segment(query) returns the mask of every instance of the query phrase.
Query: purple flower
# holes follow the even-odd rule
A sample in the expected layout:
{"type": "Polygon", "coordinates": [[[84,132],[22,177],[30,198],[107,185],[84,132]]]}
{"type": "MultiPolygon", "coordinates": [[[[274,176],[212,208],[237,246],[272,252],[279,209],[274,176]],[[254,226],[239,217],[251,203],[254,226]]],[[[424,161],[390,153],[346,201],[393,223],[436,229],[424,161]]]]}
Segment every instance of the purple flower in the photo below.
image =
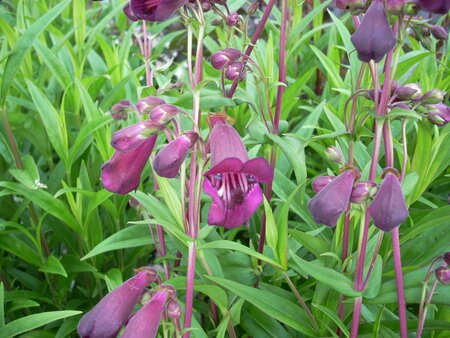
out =
{"type": "Polygon", "coordinates": [[[442,266],[435,269],[435,275],[436,277],[441,283],[446,284],[450,284],[450,270],[448,267],[444,267],[442,266]]]}
{"type": "Polygon", "coordinates": [[[152,338],[156,337],[164,309],[168,296],[168,292],[165,290],[161,290],[154,295],[151,300],[142,306],[131,318],[121,336],[121,338],[152,338]]]}
{"type": "Polygon", "coordinates": [[[148,114],[154,109],[161,105],[167,104],[166,103],[163,99],[153,96],[149,96],[139,100],[136,105],[136,107],[140,114],[148,114]]]}
{"type": "Polygon", "coordinates": [[[111,144],[113,148],[122,152],[126,152],[130,151],[134,149],[146,141],[151,136],[155,135],[161,130],[162,126],[151,121],[144,121],[129,126],[121,129],[114,133],[111,140],[111,144]]]}
{"type": "Polygon", "coordinates": [[[312,183],[312,187],[315,193],[318,193],[324,188],[332,181],[334,177],[328,176],[319,176],[315,178],[312,183]]]}
{"type": "Polygon", "coordinates": [[[389,24],[383,4],[380,0],[374,0],[367,11],[362,20],[361,24],[355,33],[351,36],[351,40],[357,51],[359,59],[364,62],[368,62],[371,60],[378,62],[394,47],[396,40],[389,24]]]}
{"type": "Polygon", "coordinates": [[[168,19],[180,8],[188,2],[188,0],[130,0],[130,9],[124,10],[124,12],[130,20],[134,20],[136,18],[148,21],[164,21],[168,19]]]}
{"type": "Polygon", "coordinates": [[[179,136],[162,149],[155,158],[153,162],[153,168],[156,173],[160,176],[168,178],[175,178],[179,170],[187,155],[189,149],[198,141],[198,135],[195,131],[191,131],[179,136]]]}
{"type": "Polygon", "coordinates": [[[419,4],[422,10],[438,14],[446,14],[450,9],[450,1],[448,0],[418,0],[419,4]]]}
{"type": "Polygon", "coordinates": [[[77,330],[81,338],[102,338],[115,337],[124,323],[126,323],[131,313],[147,285],[151,283],[154,275],[146,271],[142,271],[122,284],[107,295],[90,311],[83,316],[79,322],[77,330]]]}
{"type": "Polygon", "coordinates": [[[352,170],[345,171],[335,178],[327,185],[315,196],[309,201],[308,207],[313,217],[314,221],[318,224],[323,224],[333,228],[336,225],[339,218],[346,208],[350,200],[350,197],[355,179],[355,172],[352,170]]]}
{"type": "Polygon", "coordinates": [[[210,118],[212,129],[209,139],[211,158],[211,169],[204,174],[205,178],[203,187],[206,194],[212,197],[212,202],[208,216],[208,224],[230,228],[238,227],[248,220],[263,202],[263,197],[259,182],[270,182],[273,178],[273,170],[264,158],[256,158],[249,160],[245,147],[239,135],[232,126],[226,123],[226,117],[217,115],[210,118]]]}
{"type": "Polygon", "coordinates": [[[102,173],[101,177],[103,185],[110,192],[121,194],[126,194],[136,189],[139,185],[142,172],[155,145],[157,137],[157,135],[153,135],[146,140],[141,144],[132,150],[127,152],[116,151],[111,159],[102,166],[102,173]]]}
{"type": "Polygon", "coordinates": [[[400,183],[397,175],[389,171],[387,171],[383,181],[374,199],[368,208],[368,210],[373,220],[375,226],[384,231],[388,232],[399,226],[408,216],[408,212],[400,183]]]}
{"type": "Polygon", "coordinates": [[[240,18],[239,14],[235,12],[233,12],[228,15],[226,19],[226,22],[228,26],[234,26],[238,25],[240,18]]]}

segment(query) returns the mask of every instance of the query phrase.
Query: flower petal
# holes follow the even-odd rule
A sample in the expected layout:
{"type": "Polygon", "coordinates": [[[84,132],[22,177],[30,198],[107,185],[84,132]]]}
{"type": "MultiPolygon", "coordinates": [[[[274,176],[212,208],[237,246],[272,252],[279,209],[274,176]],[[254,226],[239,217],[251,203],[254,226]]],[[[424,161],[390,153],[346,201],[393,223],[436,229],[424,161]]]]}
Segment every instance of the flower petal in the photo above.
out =
{"type": "Polygon", "coordinates": [[[228,173],[238,173],[242,171],[243,165],[242,161],[239,159],[234,157],[230,157],[225,159],[219,163],[215,165],[209,170],[204,174],[205,176],[217,174],[228,173]]]}
{"type": "Polygon", "coordinates": [[[258,182],[269,182],[273,180],[274,174],[273,170],[265,158],[259,157],[250,160],[244,163],[242,170],[243,173],[249,174],[254,176],[258,182]]]}

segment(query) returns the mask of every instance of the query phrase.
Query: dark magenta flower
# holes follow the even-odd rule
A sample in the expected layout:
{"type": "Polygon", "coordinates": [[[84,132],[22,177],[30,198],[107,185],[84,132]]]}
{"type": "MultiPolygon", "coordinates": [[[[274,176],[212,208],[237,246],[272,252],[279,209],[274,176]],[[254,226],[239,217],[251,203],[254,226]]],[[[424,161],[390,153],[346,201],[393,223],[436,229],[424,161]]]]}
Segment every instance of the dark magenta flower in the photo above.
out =
{"type": "Polygon", "coordinates": [[[408,216],[408,210],[406,206],[404,197],[399,180],[396,174],[388,170],[380,187],[374,199],[368,208],[368,210],[373,220],[375,226],[384,231],[388,232],[399,226],[408,216]]]}
{"type": "Polygon", "coordinates": [[[136,18],[147,21],[164,21],[168,19],[180,8],[188,2],[188,0],[130,0],[130,9],[124,10],[125,15],[132,20],[136,18]]]}
{"type": "Polygon", "coordinates": [[[153,135],[147,139],[141,144],[132,150],[127,152],[116,151],[111,159],[102,166],[102,171],[101,178],[103,185],[108,191],[120,194],[126,194],[136,189],[139,185],[142,172],[155,145],[157,137],[157,135],[153,135]]]}
{"type": "Polygon", "coordinates": [[[107,295],[90,311],[83,316],[79,322],[77,330],[81,338],[101,338],[116,337],[121,328],[127,321],[130,315],[141,296],[144,290],[153,280],[154,275],[146,271],[142,271],[122,284],[107,295]]]}
{"type": "Polygon", "coordinates": [[[177,175],[179,170],[187,155],[189,149],[197,142],[198,138],[198,134],[193,131],[189,131],[184,134],[179,136],[162,149],[157,155],[153,161],[153,168],[156,173],[160,176],[168,178],[173,178],[177,175]]]}
{"type": "Polygon", "coordinates": [[[211,59],[211,63],[214,68],[220,70],[224,68],[229,66],[243,56],[242,52],[236,49],[232,48],[228,48],[217,52],[212,55],[211,59]]]}
{"type": "Polygon", "coordinates": [[[217,225],[229,228],[237,227],[248,221],[263,201],[263,194],[258,182],[270,182],[273,178],[273,170],[264,158],[256,158],[249,160],[245,147],[238,133],[226,121],[226,117],[217,115],[210,118],[212,129],[209,139],[211,158],[211,169],[204,174],[205,178],[203,187],[206,194],[212,197],[212,202],[208,216],[208,224],[217,225]]]}
{"type": "Polygon", "coordinates": [[[448,0],[418,0],[419,4],[422,10],[438,14],[446,14],[450,9],[450,1],[448,0]]]}
{"type": "Polygon", "coordinates": [[[349,202],[355,179],[355,172],[352,170],[345,171],[335,178],[327,185],[315,196],[309,201],[308,207],[313,218],[317,224],[323,224],[332,227],[336,225],[339,218],[346,208],[349,202]]]}
{"type": "Polygon", "coordinates": [[[137,123],[121,129],[114,133],[111,140],[111,144],[113,148],[122,152],[127,152],[132,150],[143,143],[151,136],[157,134],[161,130],[162,126],[153,122],[149,120],[137,123]]]}
{"type": "Polygon", "coordinates": [[[131,317],[126,327],[121,336],[121,338],[152,338],[156,337],[165,306],[169,294],[165,289],[159,291],[131,317]]]}
{"type": "Polygon", "coordinates": [[[149,96],[139,100],[136,104],[137,111],[141,114],[147,114],[151,113],[152,110],[162,105],[166,104],[166,103],[163,99],[153,96],[149,96]]]}
{"type": "Polygon", "coordinates": [[[355,33],[351,36],[351,40],[356,49],[359,59],[364,62],[368,62],[371,60],[378,62],[394,47],[396,40],[389,24],[383,4],[380,0],[373,0],[362,20],[362,21],[355,33]]]}
{"type": "Polygon", "coordinates": [[[225,72],[225,76],[228,80],[235,81],[241,81],[245,79],[245,64],[242,62],[235,62],[226,68],[225,72]]]}
{"type": "Polygon", "coordinates": [[[235,12],[233,12],[228,15],[226,19],[226,24],[229,26],[237,26],[239,22],[240,18],[239,14],[235,12]]]}

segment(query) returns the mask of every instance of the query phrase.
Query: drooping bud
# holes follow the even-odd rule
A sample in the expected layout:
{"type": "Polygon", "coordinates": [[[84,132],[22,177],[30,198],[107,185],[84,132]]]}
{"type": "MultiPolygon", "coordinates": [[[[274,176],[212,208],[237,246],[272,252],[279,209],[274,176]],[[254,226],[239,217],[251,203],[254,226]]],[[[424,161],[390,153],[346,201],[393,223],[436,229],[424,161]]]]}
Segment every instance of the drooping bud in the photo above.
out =
{"type": "Polygon", "coordinates": [[[161,129],[161,125],[157,124],[152,121],[142,121],[144,122],[137,123],[121,129],[114,133],[111,140],[111,144],[113,148],[122,152],[126,152],[130,151],[134,149],[140,145],[151,136],[157,134],[161,129]]]}
{"type": "Polygon", "coordinates": [[[438,103],[440,104],[430,105],[431,109],[427,113],[427,117],[430,122],[438,126],[443,126],[450,122],[450,107],[442,103],[438,103]]]}
{"type": "Polygon", "coordinates": [[[166,309],[168,316],[172,319],[177,319],[181,317],[181,308],[177,300],[175,299],[171,299],[173,300],[170,300],[166,307],[166,309]]]}
{"type": "Polygon", "coordinates": [[[239,14],[235,12],[232,12],[227,16],[226,21],[227,25],[231,27],[233,26],[237,26],[239,22],[240,18],[239,14]]]}
{"type": "Polygon", "coordinates": [[[312,187],[316,194],[317,193],[318,193],[330,183],[334,178],[335,177],[327,176],[317,176],[312,183],[312,187]]]}
{"type": "Polygon", "coordinates": [[[395,91],[395,93],[398,99],[403,100],[409,100],[418,99],[422,94],[422,90],[419,85],[418,85],[414,83],[409,83],[411,84],[402,85],[397,87],[395,91]]]}
{"type": "Polygon", "coordinates": [[[259,1],[253,1],[255,2],[251,3],[247,10],[247,12],[250,16],[251,15],[255,14],[259,7],[260,3],[259,1]]]}
{"type": "Polygon", "coordinates": [[[178,174],[179,170],[187,155],[189,149],[197,142],[198,138],[198,134],[194,131],[190,131],[178,137],[166,146],[158,153],[153,162],[153,168],[156,173],[160,176],[168,178],[174,178],[178,174]]]}
{"type": "Polygon", "coordinates": [[[122,284],[107,295],[90,311],[83,316],[79,322],[77,330],[81,338],[98,337],[115,337],[124,323],[126,323],[131,313],[149,282],[148,277],[146,272],[141,272],[136,275],[122,284]]]}
{"type": "Polygon", "coordinates": [[[154,338],[157,336],[158,330],[168,296],[168,293],[163,290],[156,293],[151,300],[142,306],[131,318],[121,336],[123,338],[154,338]]]}
{"type": "Polygon", "coordinates": [[[385,177],[374,199],[368,208],[368,210],[373,220],[375,226],[384,231],[388,232],[399,226],[409,215],[400,183],[397,175],[392,172],[392,168],[391,171],[385,171],[385,177]]]}
{"type": "Polygon", "coordinates": [[[214,68],[220,70],[228,66],[229,66],[243,56],[242,52],[236,49],[232,48],[228,48],[217,52],[212,55],[211,59],[211,63],[214,68]]]}
{"type": "Polygon", "coordinates": [[[235,81],[241,81],[245,79],[245,67],[244,63],[240,62],[235,62],[233,63],[225,69],[225,76],[228,80],[235,81]]]}
{"type": "Polygon", "coordinates": [[[165,124],[167,123],[175,117],[180,111],[177,107],[169,104],[163,104],[154,108],[150,113],[150,119],[155,122],[161,124],[165,124]]]}
{"type": "Polygon", "coordinates": [[[392,13],[397,14],[401,13],[406,2],[406,0],[386,0],[386,10],[392,13]]]}
{"type": "Polygon", "coordinates": [[[139,100],[136,105],[137,111],[141,114],[148,114],[154,109],[159,106],[166,103],[165,102],[165,101],[157,97],[153,96],[149,96],[139,100]]]}
{"type": "Polygon", "coordinates": [[[420,6],[422,10],[438,14],[445,14],[449,11],[450,7],[450,1],[446,0],[418,0],[420,6]]]}
{"type": "Polygon", "coordinates": [[[352,170],[344,171],[344,172],[335,178],[327,185],[314,197],[309,201],[308,208],[314,220],[317,224],[324,224],[331,227],[335,226],[339,218],[345,210],[347,208],[355,179],[355,174],[352,170]]]}
{"type": "Polygon", "coordinates": [[[432,89],[424,94],[421,98],[421,100],[420,98],[421,104],[436,104],[441,103],[444,98],[445,94],[446,93],[442,91],[437,89],[432,89]]]}
{"type": "Polygon", "coordinates": [[[357,51],[359,59],[363,62],[368,62],[371,60],[377,62],[381,61],[386,54],[395,46],[396,40],[395,36],[390,27],[383,4],[380,0],[373,0],[362,21],[355,33],[351,36],[351,40],[357,51]]]}
{"type": "Polygon", "coordinates": [[[447,253],[444,253],[443,257],[443,261],[449,266],[450,266],[450,252],[445,252],[447,253]]]}
{"type": "Polygon", "coordinates": [[[128,118],[128,114],[133,112],[135,111],[135,107],[134,106],[130,101],[126,100],[122,100],[116,104],[112,106],[111,110],[111,114],[114,119],[117,120],[122,120],[126,121],[128,118]]]}
{"type": "Polygon", "coordinates": [[[441,266],[435,269],[435,275],[438,280],[443,284],[448,285],[446,284],[450,284],[450,268],[441,266]]]}
{"type": "Polygon", "coordinates": [[[377,186],[373,183],[368,181],[364,182],[358,182],[353,189],[351,195],[350,200],[351,202],[356,204],[360,204],[367,200],[367,199],[375,194],[377,186]]]}
{"type": "Polygon", "coordinates": [[[344,163],[344,157],[341,150],[338,148],[334,146],[331,146],[327,148],[325,152],[327,158],[331,161],[337,164],[341,164],[344,163]]]}
{"type": "Polygon", "coordinates": [[[430,31],[434,38],[435,38],[438,40],[442,40],[446,41],[448,38],[448,34],[447,30],[443,27],[438,25],[433,25],[432,27],[431,25],[430,31]]]}
{"type": "Polygon", "coordinates": [[[201,2],[201,5],[203,12],[207,12],[211,10],[212,8],[212,4],[210,2],[206,2],[205,1],[201,2]]]}

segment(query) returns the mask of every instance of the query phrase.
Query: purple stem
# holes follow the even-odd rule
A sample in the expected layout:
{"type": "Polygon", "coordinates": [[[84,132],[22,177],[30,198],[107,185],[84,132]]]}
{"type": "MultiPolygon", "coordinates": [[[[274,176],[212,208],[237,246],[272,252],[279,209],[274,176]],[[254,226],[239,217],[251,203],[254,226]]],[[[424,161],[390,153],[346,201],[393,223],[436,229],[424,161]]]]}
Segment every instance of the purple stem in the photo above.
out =
{"type": "MultiPolygon", "coordinates": [[[[188,254],[187,279],[186,292],[185,318],[184,319],[184,329],[190,329],[192,322],[193,303],[194,283],[195,276],[196,254],[196,246],[194,241],[190,242],[189,241],[188,254]]],[[[190,331],[186,331],[183,335],[183,338],[190,338],[190,331]]]]}
{"type": "Polygon", "coordinates": [[[396,276],[396,280],[398,301],[399,309],[400,329],[400,333],[402,338],[406,338],[408,335],[406,320],[406,304],[404,292],[404,288],[402,270],[401,257],[400,250],[399,233],[399,229],[397,226],[392,232],[392,241],[394,260],[396,276]]]}
{"type": "MultiPolygon", "coordinates": [[[[251,42],[247,47],[245,54],[246,56],[250,56],[254,47],[255,46],[257,41],[262,33],[264,28],[272,9],[276,2],[276,0],[270,0],[267,6],[264,11],[263,15],[255,31],[251,40],[251,42]]],[[[228,93],[228,98],[232,98],[237,88],[238,82],[239,81],[234,81],[228,93]]],[[[245,58],[244,58],[243,62],[245,65],[246,61],[245,58]]]]}

